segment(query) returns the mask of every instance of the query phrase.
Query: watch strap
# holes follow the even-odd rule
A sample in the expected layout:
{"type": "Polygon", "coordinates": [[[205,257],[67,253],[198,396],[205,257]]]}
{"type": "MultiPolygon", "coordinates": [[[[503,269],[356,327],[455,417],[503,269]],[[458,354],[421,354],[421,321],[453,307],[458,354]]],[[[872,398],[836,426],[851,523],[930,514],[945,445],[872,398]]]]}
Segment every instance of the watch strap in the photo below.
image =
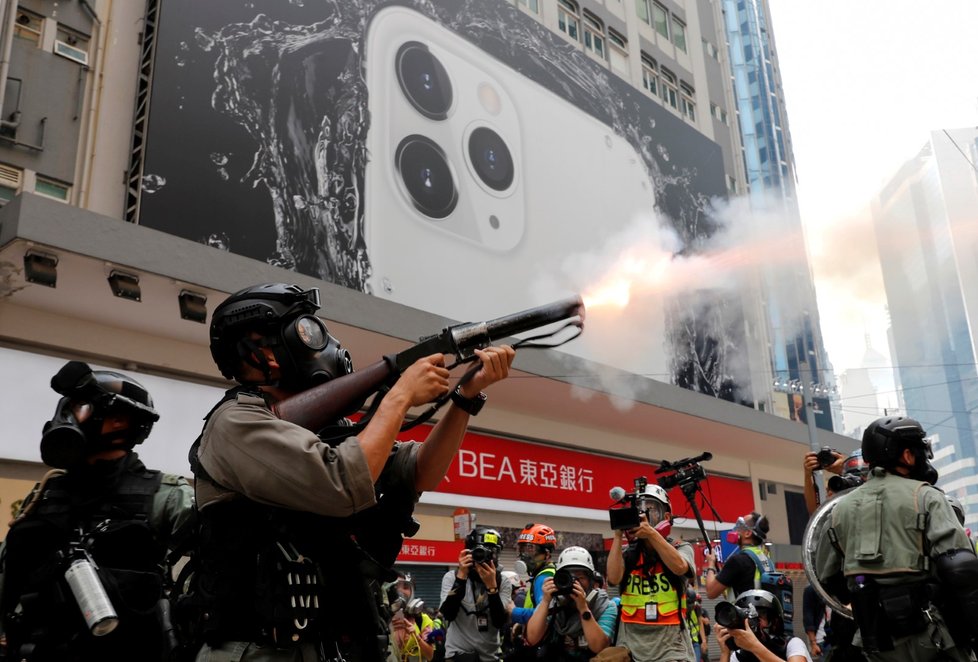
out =
{"type": "Polygon", "coordinates": [[[472,398],[467,398],[461,394],[459,385],[451,394],[450,398],[454,405],[467,413],[471,416],[476,416],[481,410],[485,404],[487,397],[485,393],[481,392],[476,396],[472,398]]]}

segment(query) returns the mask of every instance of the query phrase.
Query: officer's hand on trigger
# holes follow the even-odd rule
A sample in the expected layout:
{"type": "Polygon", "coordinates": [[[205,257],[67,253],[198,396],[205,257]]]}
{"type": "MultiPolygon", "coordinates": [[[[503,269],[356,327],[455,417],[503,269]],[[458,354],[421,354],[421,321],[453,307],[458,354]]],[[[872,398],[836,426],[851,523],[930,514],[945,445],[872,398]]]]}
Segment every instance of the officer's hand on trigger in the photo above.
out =
{"type": "Polygon", "coordinates": [[[392,387],[387,397],[403,397],[411,407],[427,404],[446,394],[449,389],[449,372],[445,366],[445,359],[443,354],[438,353],[419,359],[402,373],[399,379],[392,387]]]}
{"type": "Polygon", "coordinates": [[[461,394],[465,397],[471,398],[477,396],[479,392],[491,385],[507,377],[516,353],[510,345],[500,345],[474,350],[481,362],[481,366],[471,379],[461,385],[461,394]]]}

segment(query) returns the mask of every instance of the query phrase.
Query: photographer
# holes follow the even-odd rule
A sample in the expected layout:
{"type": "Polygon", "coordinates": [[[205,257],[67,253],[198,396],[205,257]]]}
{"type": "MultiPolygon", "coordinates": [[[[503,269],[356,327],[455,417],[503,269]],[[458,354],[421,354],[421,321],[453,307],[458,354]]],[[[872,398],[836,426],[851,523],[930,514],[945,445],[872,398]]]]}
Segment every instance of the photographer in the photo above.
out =
{"type": "Polygon", "coordinates": [[[686,596],[685,583],[693,576],[695,564],[693,549],[689,543],[673,541],[667,537],[671,524],[671,505],[666,491],[658,485],[646,485],[636,501],[640,511],[640,525],[625,532],[629,547],[623,551],[622,530],[616,530],[607,563],[607,578],[610,583],[621,585],[621,620],[617,643],[629,649],[635,662],[655,661],[666,662],[690,661],[694,659],[692,644],[685,623],[686,596]]]}
{"type": "Polygon", "coordinates": [[[740,549],[728,558],[722,570],[718,573],[716,555],[711,551],[705,554],[707,564],[705,585],[707,598],[712,599],[716,598],[729,587],[733,589],[735,595],[739,595],[750,589],[759,588],[760,570],[753,557],[766,560],[772,568],[764,543],[769,532],[769,524],[767,518],[755,512],[738,518],[735,527],[727,532],[727,541],[737,543],[740,549]]]}
{"type": "Polygon", "coordinates": [[[508,612],[512,607],[512,582],[496,568],[501,538],[498,531],[478,526],[466,538],[466,548],[460,553],[458,568],[444,575],[441,592],[442,602],[440,610],[449,626],[446,637],[446,660],[454,659],[458,662],[494,662],[500,655],[501,631],[508,619],[508,612]]]}
{"type": "Polygon", "coordinates": [[[414,585],[410,575],[400,575],[392,587],[395,592],[391,604],[393,612],[390,625],[391,635],[392,654],[394,661],[407,662],[419,662],[432,660],[436,648],[429,640],[434,629],[433,621],[424,611],[424,606],[421,600],[414,598],[414,585]]]}
{"type": "Polygon", "coordinates": [[[727,603],[718,604],[715,613],[717,624],[717,640],[720,644],[721,662],[812,662],[804,641],[797,637],[788,637],[785,632],[782,607],[777,598],[767,591],[751,589],[741,594],[734,605],[727,603]]]}
{"type": "Polygon", "coordinates": [[[537,659],[561,661],[566,660],[587,660],[609,646],[618,612],[616,607],[604,590],[595,587],[593,562],[590,553],[582,547],[569,547],[560,554],[554,577],[547,579],[543,586],[543,598],[527,624],[526,641],[531,646],[539,646],[537,659]]]}
{"type": "Polygon", "coordinates": [[[809,514],[813,513],[818,507],[818,497],[814,480],[814,472],[820,470],[842,476],[845,456],[837,451],[829,448],[824,448],[818,452],[811,451],[806,453],[803,460],[804,476],[804,493],[805,501],[809,514]]]}

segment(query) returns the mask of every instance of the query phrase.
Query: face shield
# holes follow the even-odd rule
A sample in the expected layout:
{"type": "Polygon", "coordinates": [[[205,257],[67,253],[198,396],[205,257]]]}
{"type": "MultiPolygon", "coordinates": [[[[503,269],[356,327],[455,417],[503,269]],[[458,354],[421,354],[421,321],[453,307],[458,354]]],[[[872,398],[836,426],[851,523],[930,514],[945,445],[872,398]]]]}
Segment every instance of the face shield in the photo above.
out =
{"type": "Polygon", "coordinates": [[[658,499],[650,498],[640,498],[638,504],[638,508],[640,512],[645,514],[650,525],[655,526],[664,520],[666,510],[664,505],[658,499]]]}

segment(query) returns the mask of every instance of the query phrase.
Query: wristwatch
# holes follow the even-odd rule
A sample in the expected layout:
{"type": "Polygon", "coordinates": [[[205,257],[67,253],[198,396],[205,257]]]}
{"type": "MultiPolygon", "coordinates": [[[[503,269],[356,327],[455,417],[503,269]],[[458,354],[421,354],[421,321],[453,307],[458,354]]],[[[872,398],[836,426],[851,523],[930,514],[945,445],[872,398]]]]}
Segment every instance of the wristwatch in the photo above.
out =
{"type": "Polygon", "coordinates": [[[581,618],[586,621],[592,619],[592,612],[588,610],[589,611],[586,611],[581,614],[581,618]]]}
{"type": "Polygon", "coordinates": [[[485,393],[481,392],[476,396],[472,398],[468,398],[462,395],[460,391],[460,385],[451,394],[450,398],[454,405],[467,413],[471,416],[476,416],[481,410],[485,404],[487,397],[485,393]]]}

